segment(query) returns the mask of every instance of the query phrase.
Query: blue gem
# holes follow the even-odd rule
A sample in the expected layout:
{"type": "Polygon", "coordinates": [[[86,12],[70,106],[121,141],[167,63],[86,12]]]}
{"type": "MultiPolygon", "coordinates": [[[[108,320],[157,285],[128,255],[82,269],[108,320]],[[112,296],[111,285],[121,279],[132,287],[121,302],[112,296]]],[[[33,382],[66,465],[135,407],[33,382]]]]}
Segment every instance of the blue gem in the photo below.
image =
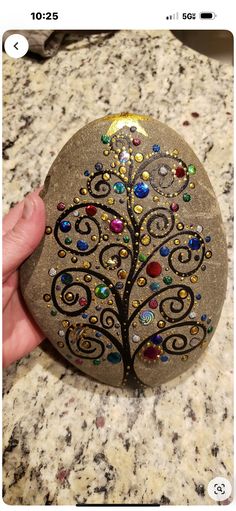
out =
{"type": "Polygon", "coordinates": [[[88,243],[86,241],[80,240],[77,242],[77,246],[79,250],[84,251],[88,249],[88,243]]]}
{"type": "Polygon", "coordinates": [[[67,273],[65,273],[61,275],[61,280],[63,284],[71,284],[73,282],[73,278],[71,274],[67,273]]]}
{"type": "Polygon", "coordinates": [[[201,243],[199,239],[197,238],[191,238],[188,243],[188,246],[193,250],[197,250],[201,247],[201,243]]]}
{"type": "Polygon", "coordinates": [[[115,289],[120,290],[118,289],[122,289],[124,285],[123,284],[122,282],[117,282],[115,286],[115,289]]]}
{"type": "Polygon", "coordinates": [[[113,345],[111,343],[106,345],[107,349],[112,349],[113,345]]]}
{"type": "Polygon", "coordinates": [[[84,174],[85,176],[89,176],[90,174],[89,170],[85,170],[84,174]]]}
{"type": "Polygon", "coordinates": [[[205,239],[205,240],[207,243],[211,241],[211,237],[209,236],[208,235],[205,239]]]}
{"type": "Polygon", "coordinates": [[[162,248],[161,246],[160,253],[161,255],[165,257],[166,255],[167,257],[170,252],[169,248],[164,246],[162,248]]]}
{"type": "Polygon", "coordinates": [[[151,339],[152,342],[154,343],[152,344],[159,345],[162,343],[163,339],[161,335],[155,334],[151,339]]]}
{"type": "Polygon", "coordinates": [[[196,297],[197,300],[200,300],[201,298],[201,294],[197,294],[196,297]]]}
{"type": "Polygon", "coordinates": [[[71,229],[71,223],[68,221],[64,220],[60,222],[60,230],[63,232],[69,232],[71,229]]]}
{"type": "Polygon", "coordinates": [[[148,195],[149,191],[149,188],[147,184],[142,182],[138,182],[134,187],[134,191],[135,195],[139,198],[144,198],[148,195]]]}
{"type": "Polygon", "coordinates": [[[86,319],[88,316],[88,314],[86,313],[82,313],[82,318],[86,319]]]}
{"type": "Polygon", "coordinates": [[[166,355],[162,355],[160,358],[161,361],[163,362],[167,362],[169,359],[170,358],[166,355]]]}
{"type": "Polygon", "coordinates": [[[99,338],[103,335],[99,332],[96,332],[95,336],[98,338],[99,338]]]}
{"type": "Polygon", "coordinates": [[[103,164],[99,162],[98,161],[95,165],[95,170],[99,171],[103,169],[103,164]]]}
{"type": "Polygon", "coordinates": [[[201,320],[204,321],[207,319],[207,315],[205,314],[204,313],[201,317],[201,320]]]}
{"type": "Polygon", "coordinates": [[[107,360],[113,364],[116,364],[120,362],[121,360],[121,356],[119,352],[111,352],[113,353],[109,353],[107,357],[107,360]]]}
{"type": "Polygon", "coordinates": [[[159,290],[160,288],[160,284],[155,282],[154,282],[150,284],[150,289],[153,291],[159,290]]]}
{"type": "Polygon", "coordinates": [[[154,144],[152,148],[154,152],[159,152],[160,150],[160,145],[156,144],[154,144]]]}
{"type": "Polygon", "coordinates": [[[121,182],[116,182],[113,186],[115,192],[119,194],[122,194],[125,190],[126,189],[124,184],[121,182]]]}

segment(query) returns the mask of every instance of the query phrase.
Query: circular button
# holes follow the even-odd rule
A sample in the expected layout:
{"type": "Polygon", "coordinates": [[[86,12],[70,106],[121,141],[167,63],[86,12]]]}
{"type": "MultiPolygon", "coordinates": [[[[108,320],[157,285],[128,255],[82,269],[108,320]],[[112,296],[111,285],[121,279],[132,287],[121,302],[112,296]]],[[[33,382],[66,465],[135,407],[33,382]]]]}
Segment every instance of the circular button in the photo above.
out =
{"type": "Polygon", "coordinates": [[[13,58],[16,59],[23,57],[28,51],[29,47],[28,40],[23,35],[19,34],[16,33],[9,36],[7,38],[4,45],[5,50],[8,55],[13,58]]]}
{"type": "Polygon", "coordinates": [[[209,482],[207,490],[209,495],[213,500],[218,501],[224,501],[229,498],[232,492],[232,488],[231,484],[229,480],[223,477],[216,477],[209,482]]]}

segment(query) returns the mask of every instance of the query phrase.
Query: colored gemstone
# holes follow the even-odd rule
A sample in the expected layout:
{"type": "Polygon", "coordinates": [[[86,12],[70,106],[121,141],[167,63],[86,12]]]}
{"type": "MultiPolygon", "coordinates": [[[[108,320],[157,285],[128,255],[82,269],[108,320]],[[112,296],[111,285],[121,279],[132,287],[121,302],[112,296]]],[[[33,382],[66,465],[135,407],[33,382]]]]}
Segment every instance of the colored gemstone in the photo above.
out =
{"type": "Polygon", "coordinates": [[[103,164],[99,162],[98,161],[95,165],[95,170],[99,171],[103,169],[103,164]]]}
{"type": "Polygon", "coordinates": [[[77,242],[77,246],[79,250],[84,251],[88,249],[88,243],[86,241],[82,240],[78,240],[77,242]]]}
{"type": "Polygon", "coordinates": [[[151,339],[152,343],[156,345],[160,345],[162,343],[163,339],[161,335],[157,334],[155,334],[151,339]]]}
{"type": "Polygon", "coordinates": [[[160,360],[163,362],[167,362],[169,359],[170,358],[166,355],[161,355],[160,360]]]}
{"type": "Polygon", "coordinates": [[[81,297],[79,300],[79,304],[82,306],[86,306],[87,304],[88,303],[86,298],[85,297],[81,297]]]}
{"type": "Polygon", "coordinates": [[[129,236],[125,235],[123,238],[123,241],[126,243],[128,243],[130,240],[129,236]]]}
{"type": "Polygon", "coordinates": [[[178,178],[181,178],[185,176],[185,169],[184,171],[183,167],[179,167],[181,166],[177,167],[175,173],[178,178]]]}
{"type": "Polygon", "coordinates": [[[156,282],[153,282],[150,284],[150,288],[152,291],[156,291],[160,289],[160,284],[156,282]]]}
{"type": "Polygon", "coordinates": [[[210,326],[207,330],[208,333],[211,333],[213,330],[213,326],[210,326]]]}
{"type": "Polygon", "coordinates": [[[72,242],[72,238],[68,237],[65,238],[65,243],[66,245],[70,245],[72,242]]]}
{"type": "Polygon", "coordinates": [[[157,262],[152,262],[148,264],[146,270],[147,275],[153,278],[159,276],[161,274],[162,270],[162,269],[161,265],[157,262]]]}
{"type": "Polygon", "coordinates": [[[155,152],[159,152],[160,150],[160,145],[156,144],[155,143],[152,147],[152,150],[155,152]]]}
{"type": "Polygon", "coordinates": [[[173,212],[177,212],[179,209],[179,205],[177,203],[173,202],[170,207],[170,208],[173,212]]]}
{"type": "Polygon", "coordinates": [[[111,352],[113,353],[109,353],[107,357],[107,360],[113,364],[116,364],[120,362],[121,360],[121,356],[119,352],[111,352]]]}
{"type": "Polygon", "coordinates": [[[168,247],[163,246],[162,248],[161,246],[160,253],[161,255],[165,257],[169,255],[170,251],[168,247]]]}
{"type": "Polygon", "coordinates": [[[90,174],[89,170],[85,170],[84,173],[84,174],[87,178],[90,174]]]}
{"type": "Polygon", "coordinates": [[[156,299],[151,299],[149,303],[149,307],[152,309],[156,309],[158,305],[158,303],[156,299]]]}
{"type": "Polygon", "coordinates": [[[205,314],[204,313],[201,317],[201,320],[204,321],[207,319],[207,315],[205,314]]]}
{"type": "Polygon", "coordinates": [[[141,262],[145,262],[147,260],[147,256],[141,253],[139,255],[139,261],[141,262]]]}
{"type": "Polygon", "coordinates": [[[100,365],[101,361],[100,359],[95,359],[94,361],[93,359],[93,364],[96,365],[100,365]]]}
{"type": "Polygon", "coordinates": [[[101,299],[104,299],[108,297],[110,293],[110,292],[109,288],[104,284],[100,284],[96,286],[95,291],[94,291],[96,296],[101,299]]]}
{"type": "Polygon", "coordinates": [[[172,277],[170,276],[166,276],[163,278],[163,282],[166,284],[171,284],[172,282],[172,277]]]}
{"type": "Polygon", "coordinates": [[[201,299],[201,295],[199,292],[196,296],[196,299],[199,300],[201,299]]]}
{"type": "Polygon", "coordinates": [[[64,220],[60,222],[60,230],[63,232],[69,232],[71,229],[71,223],[68,221],[64,220]]]}
{"type": "Polygon", "coordinates": [[[201,243],[199,239],[197,238],[191,238],[188,243],[189,248],[193,249],[191,250],[196,250],[200,249],[201,245],[201,243]]]}
{"type": "Polygon", "coordinates": [[[124,193],[125,189],[126,189],[124,184],[121,182],[116,182],[113,186],[115,192],[119,194],[120,194],[124,193]]]}
{"type": "Polygon", "coordinates": [[[110,223],[110,230],[113,232],[118,234],[122,232],[124,228],[124,226],[123,221],[117,218],[118,219],[113,219],[110,223]]]}
{"type": "Polygon", "coordinates": [[[101,141],[105,144],[109,144],[110,142],[110,137],[107,135],[105,134],[101,136],[101,141]]]}
{"type": "Polygon", "coordinates": [[[139,146],[141,144],[141,140],[139,138],[135,138],[133,139],[133,143],[135,146],[139,146]]]}
{"type": "Polygon", "coordinates": [[[57,205],[57,209],[60,211],[63,211],[65,208],[65,204],[63,202],[59,202],[57,205]]]}
{"type": "Polygon", "coordinates": [[[149,193],[149,188],[147,184],[142,182],[138,182],[134,187],[134,191],[135,195],[139,198],[145,198],[149,193]]]}
{"type": "Polygon", "coordinates": [[[71,274],[67,273],[65,273],[61,275],[61,280],[63,284],[67,284],[67,285],[72,283],[73,282],[73,278],[71,274]]]}
{"type": "Polygon", "coordinates": [[[143,357],[149,360],[156,360],[158,358],[158,354],[157,349],[153,346],[148,346],[143,352],[143,357]]]}
{"type": "Polygon", "coordinates": [[[97,208],[93,205],[89,205],[87,206],[86,206],[85,210],[88,216],[94,216],[96,214],[97,210],[97,208]]]}
{"type": "Polygon", "coordinates": [[[211,241],[211,237],[209,236],[208,235],[205,239],[205,240],[207,243],[211,241]]]}
{"type": "Polygon", "coordinates": [[[184,193],[183,195],[183,199],[185,202],[189,202],[191,199],[191,195],[187,193],[184,193]]]}
{"type": "Polygon", "coordinates": [[[149,310],[144,310],[140,313],[139,318],[139,320],[141,324],[146,326],[153,322],[154,318],[155,317],[153,312],[149,310]]]}
{"type": "Polygon", "coordinates": [[[188,174],[193,175],[196,173],[196,167],[192,164],[191,163],[188,167],[188,174]]]}
{"type": "Polygon", "coordinates": [[[130,154],[126,151],[122,151],[119,155],[119,160],[121,163],[125,163],[129,160],[130,156],[130,154]]]}

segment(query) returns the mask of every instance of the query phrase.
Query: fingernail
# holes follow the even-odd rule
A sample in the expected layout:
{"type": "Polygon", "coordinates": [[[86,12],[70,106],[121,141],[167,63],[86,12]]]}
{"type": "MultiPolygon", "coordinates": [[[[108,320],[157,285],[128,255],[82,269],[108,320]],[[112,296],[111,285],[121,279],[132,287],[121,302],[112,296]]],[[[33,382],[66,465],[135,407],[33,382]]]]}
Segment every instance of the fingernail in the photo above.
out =
{"type": "Polygon", "coordinates": [[[22,217],[25,219],[30,219],[30,218],[32,215],[35,208],[35,205],[33,200],[32,200],[28,197],[27,196],[24,202],[24,205],[22,217]]]}

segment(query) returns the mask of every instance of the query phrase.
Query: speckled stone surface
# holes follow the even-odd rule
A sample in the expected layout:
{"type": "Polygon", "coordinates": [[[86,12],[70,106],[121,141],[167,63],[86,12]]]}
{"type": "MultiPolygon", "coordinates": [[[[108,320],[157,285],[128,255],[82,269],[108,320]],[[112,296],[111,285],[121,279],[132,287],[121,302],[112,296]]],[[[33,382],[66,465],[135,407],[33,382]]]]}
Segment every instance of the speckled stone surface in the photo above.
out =
{"type": "Polygon", "coordinates": [[[232,67],[208,59],[183,46],[168,32],[120,32],[111,36],[93,36],[63,49],[51,60],[36,62],[26,58],[15,62],[4,54],[4,210],[22,198],[24,194],[42,183],[55,156],[72,134],[89,121],[111,112],[126,111],[149,114],[170,125],[186,139],[206,168],[219,202],[227,234],[229,265],[228,291],[222,315],[212,342],[198,364],[181,376],[157,389],[136,390],[116,389],[91,381],[66,364],[46,341],[31,354],[7,369],[4,376],[4,501],[8,504],[42,505],[49,504],[113,503],[203,504],[213,504],[207,493],[208,480],[220,475],[232,480],[232,379],[232,201],[232,67]]]}

